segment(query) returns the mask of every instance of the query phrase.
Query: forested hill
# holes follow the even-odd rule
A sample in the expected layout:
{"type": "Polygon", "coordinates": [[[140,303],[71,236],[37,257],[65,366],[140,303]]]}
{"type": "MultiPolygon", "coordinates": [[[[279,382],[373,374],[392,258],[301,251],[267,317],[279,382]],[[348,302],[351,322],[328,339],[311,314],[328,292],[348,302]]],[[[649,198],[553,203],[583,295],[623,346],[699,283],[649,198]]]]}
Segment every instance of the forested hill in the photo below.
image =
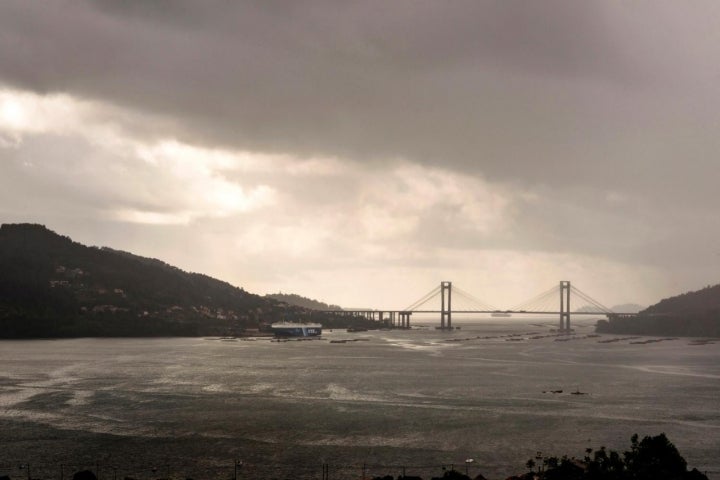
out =
{"type": "Polygon", "coordinates": [[[343,309],[339,306],[326,304],[317,300],[311,299],[295,294],[276,293],[274,294],[268,294],[264,297],[287,303],[288,304],[302,307],[315,310],[333,310],[338,311],[343,309]]]}
{"type": "Polygon", "coordinates": [[[252,294],[229,284],[197,273],[188,273],[155,259],[146,258],[108,248],[87,247],[55,233],[40,225],[28,224],[5,224],[0,227],[0,337],[118,336],[173,335],[203,335],[227,333],[257,326],[259,322],[276,320],[293,313],[292,308],[277,301],[252,294]]]}
{"type": "Polygon", "coordinates": [[[709,286],[697,291],[689,292],[665,299],[641,311],[637,317],[624,318],[620,317],[598,322],[597,331],[607,333],[688,336],[720,337],[720,284],[713,286],[709,286]]]}
{"type": "Polygon", "coordinates": [[[702,313],[714,310],[720,312],[720,284],[712,286],[708,286],[700,290],[689,292],[662,300],[658,303],[647,308],[642,313],[654,314],[667,313],[702,313]]]}

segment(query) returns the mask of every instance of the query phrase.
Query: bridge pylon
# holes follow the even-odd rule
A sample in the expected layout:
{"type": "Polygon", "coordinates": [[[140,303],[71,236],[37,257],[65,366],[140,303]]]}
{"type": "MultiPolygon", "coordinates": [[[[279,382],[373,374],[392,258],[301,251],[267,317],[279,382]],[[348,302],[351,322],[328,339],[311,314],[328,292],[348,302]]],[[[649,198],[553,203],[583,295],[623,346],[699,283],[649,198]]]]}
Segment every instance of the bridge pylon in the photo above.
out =
{"type": "Polygon", "coordinates": [[[559,292],[560,290],[560,308],[559,329],[562,331],[570,331],[571,327],[570,314],[570,301],[571,281],[560,281],[559,292]]]}
{"type": "Polygon", "coordinates": [[[452,295],[452,282],[448,281],[442,281],[440,286],[441,292],[441,322],[440,329],[443,330],[448,329],[448,330],[452,329],[452,309],[451,305],[452,295]]]}

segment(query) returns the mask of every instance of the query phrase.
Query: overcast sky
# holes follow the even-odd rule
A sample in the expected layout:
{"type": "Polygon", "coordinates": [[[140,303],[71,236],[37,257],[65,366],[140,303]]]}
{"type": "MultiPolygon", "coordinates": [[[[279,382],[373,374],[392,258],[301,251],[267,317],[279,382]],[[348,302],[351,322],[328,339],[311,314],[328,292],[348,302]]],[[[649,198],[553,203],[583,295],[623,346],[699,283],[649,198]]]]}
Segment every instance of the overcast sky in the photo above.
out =
{"type": "Polygon", "coordinates": [[[720,282],[720,3],[715,0],[579,1],[258,1],[4,1],[0,5],[0,221],[41,223],[82,243],[115,247],[219,278],[256,293],[291,292],[348,307],[404,308],[446,279],[497,308],[510,308],[566,279],[607,306],[628,302],[650,305],[662,298],[720,282]]]}

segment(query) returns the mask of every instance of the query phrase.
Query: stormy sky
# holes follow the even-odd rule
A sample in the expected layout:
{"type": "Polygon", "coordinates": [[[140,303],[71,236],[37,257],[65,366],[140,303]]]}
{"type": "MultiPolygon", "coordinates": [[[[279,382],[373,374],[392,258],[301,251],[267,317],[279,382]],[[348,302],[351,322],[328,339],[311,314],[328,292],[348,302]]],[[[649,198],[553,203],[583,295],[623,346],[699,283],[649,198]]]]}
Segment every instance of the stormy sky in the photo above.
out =
{"type": "Polygon", "coordinates": [[[6,0],[0,3],[0,221],[41,223],[82,243],[123,249],[225,280],[255,293],[292,292],[349,307],[404,308],[446,279],[494,306],[507,309],[566,279],[607,306],[628,302],[648,305],[668,296],[720,282],[720,4],[714,0],[676,1],[357,1],[70,1],[34,2],[6,0]]]}

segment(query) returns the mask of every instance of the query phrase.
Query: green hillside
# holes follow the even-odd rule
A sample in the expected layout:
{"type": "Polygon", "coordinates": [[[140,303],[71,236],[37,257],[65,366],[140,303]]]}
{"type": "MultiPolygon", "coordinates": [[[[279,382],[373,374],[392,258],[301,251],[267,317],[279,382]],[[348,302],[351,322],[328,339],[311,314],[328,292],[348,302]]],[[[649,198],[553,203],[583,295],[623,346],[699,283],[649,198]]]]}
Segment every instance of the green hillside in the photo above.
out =
{"type": "Polygon", "coordinates": [[[5,224],[0,227],[0,338],[34,337],[189,335],[210,335],[241,332],[244,328],[256,328],[261,323],[282,319],[301,320],[313,315],[303,309],[246,292],[242,289],[201,274],[184,272],[161,261],[107,248],[87,247],[55,233],[40,225],[28,224],[5,224]]]}

